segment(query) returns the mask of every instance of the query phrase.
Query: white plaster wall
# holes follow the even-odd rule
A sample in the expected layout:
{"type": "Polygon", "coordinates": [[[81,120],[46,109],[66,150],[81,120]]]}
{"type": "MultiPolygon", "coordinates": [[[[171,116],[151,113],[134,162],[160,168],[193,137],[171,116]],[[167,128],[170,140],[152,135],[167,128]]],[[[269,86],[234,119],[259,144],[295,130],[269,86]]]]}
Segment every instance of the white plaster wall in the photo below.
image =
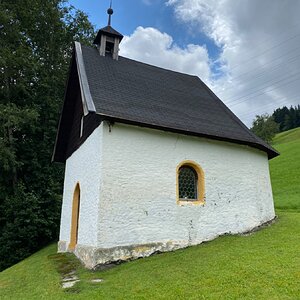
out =
{"type": "Polygon", "coordinates": [[[80,185],[80,202],[78,234],[78,244],[92,246],[96,246],[97,242],[97,232],[98,214],[100,191],[101,169],[102,153],[101,149],[102,145],[102,139],[103,127],[101,124],[76,151],[68,158],[66,162],[64,186],[62,210],[60,230],[60,242],[67,242],[68,246],[70,239],[72,210],[73,194],[78,181],[80,185]]]}
{"type": "Polygon", "coordinates": [[[103,179],[101,183],[101,199],[99,213],[98,234],[97,247],[106,248],[125,245],[161,242],[173,242],[183,246],[195,244],[208,240],[225,233],[237,233],[249,230],[275,217],[267,156],[264,152],[250,147],[201,138],[182,135],[116,123],[110,133],[107,125],[103,125],[103,160],[102,169],[103,179]],[[205,173],[206,204],[202,206],[190,204],[181,206],[176,204],[176,166],[184,160],[193,160],[201,166],[205,173]]]}

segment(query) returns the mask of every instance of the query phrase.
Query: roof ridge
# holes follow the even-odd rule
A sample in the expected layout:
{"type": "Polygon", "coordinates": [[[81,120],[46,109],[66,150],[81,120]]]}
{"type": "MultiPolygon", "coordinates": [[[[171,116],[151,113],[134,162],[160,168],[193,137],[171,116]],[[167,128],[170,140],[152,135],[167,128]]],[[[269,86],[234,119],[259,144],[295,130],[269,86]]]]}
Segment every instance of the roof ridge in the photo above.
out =
{"type": "MultiPolygon", "coordinates": [[[[137,60],[123,56],[119,55],[118,57],[122,59],[127,60],[140,64],[148,66],[154,68],[159,69],[170,72],[175,73],[189,77],[193,77],[200,78],[196,75],[194,75],[185,73],[178,71],[177,71],[170,69],[165,68],[148,63],[137,60]]],[[[94,50],[98,50],[94,47],[93,47],[85,45],[80,45],[83,47],[88,48],[94,50]]],[[[101,58],[105,58],[104,56],[101,58]]]]}

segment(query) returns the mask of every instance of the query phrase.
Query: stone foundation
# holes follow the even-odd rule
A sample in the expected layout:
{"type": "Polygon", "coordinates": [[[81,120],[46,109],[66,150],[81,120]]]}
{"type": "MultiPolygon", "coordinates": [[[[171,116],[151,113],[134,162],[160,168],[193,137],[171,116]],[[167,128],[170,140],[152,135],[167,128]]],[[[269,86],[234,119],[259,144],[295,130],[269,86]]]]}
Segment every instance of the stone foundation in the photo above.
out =
{"type": "MultiPolygon", "coordinates": [[[[136,245],[121,246],[109,248],[99,248],[83,245],[76,245],[74,253],[82,262],[85,266],[90,269],[94,269],[101,265],[107,265],[111,263],[122,262],[150,256],[151,255],[158,252],[167,252],[185,248],[189,246],[197,245],[214,239],[221,235],[217,235],[208,239],[192,243],[185,241],[175,241],[151,243],[146,244],[136,245]]],[[[255,232],[273,224],[276,218],[276,217],[255,227],[250,230],[246,230],[243,232],[237,234],[247,235],[255,232]]],[[[58,241],[58,252],[69,252],[68,246],[68,242],[64,241],[58,241]]],[[[231,233],[224,233],[227,234],[233,234],[231,233]]]]}
{"type": "MultiPolygon", "coordinates": [[[[182,243],[169,242],[165,243],[153,243],[138,245],[121,246],[110,248],[99,248],[83,245],[76,245],[74,253],[83,263],[87,268],[91,269],[95,268],[99,265],[104,265],[120,261],[124,261],[133,260],[138,258],[147,257],[157,252],[165,252],[172,251],[189,246],[187,243],[182,243]]],[[[67,241],[58,241],[58,252],[69,252],[68,245],[67,241]]]]}

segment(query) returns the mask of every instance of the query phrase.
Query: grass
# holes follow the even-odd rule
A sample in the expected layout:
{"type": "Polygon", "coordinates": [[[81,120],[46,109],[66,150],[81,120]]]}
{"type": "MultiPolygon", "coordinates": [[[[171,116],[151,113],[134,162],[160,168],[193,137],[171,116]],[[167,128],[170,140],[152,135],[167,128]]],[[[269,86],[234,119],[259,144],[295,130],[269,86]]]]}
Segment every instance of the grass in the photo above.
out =
{"type": "Polygon", "coordinates": [[[299,196],[300,186],[296,179],[299,172],[299,158],[300,128],[277,136],[274,146],[281,152],[281,156],[271,161],[270,165],[275,199],[279,218],[273,225],[248,236],[223,236],[211,242],[170,253],[166,253],[127,263],[105,271],[94,272],[84,269],[71,254],[56,254],[56,245],[51,245],[14,266],[0,273],[0,299],[273,299],[300,299],[300,215],[299,196]],[[62,276],[73,269],[81,280],[72,288],[65,290],[61,288],[60,281],[62,276]],[[99,283],[91,283],[93,278],[100,278],[105,281],[99,283]]]}
{"type": "Polygon", "coordinates": [[[106,271],[91,272],[78,265],[73,266],[82,281],[69,290],[62,290],[59,283],[61,270],[57,272],[61,262],[72,265],[74,258],[69,255],[63,255],[57,261],[56,246],[52,245],[0,274],[0,291],[1,299],[242,299],[297,299],[300,294],[300,257],[299,253],[300,243],[300,237],[299,233],[300,223],[299,212],[280,212],[278,221],[273,225],[250,236],[224,236],[205,244],[174,252],[162,254],[124,264],[106,271]],[[94,278],[105,279],[102,283],[95,284],[89,281],[94,278]]]}
{"type": "Polygon", "coordinates": [[[279,144],[291,142],[295,141],[300,140],[300,129],[299,127],[283,132],[282,132],[276,135],[273,142],[275,144],[279,144]]]}
{"type": "Polygon", "coordinates": [[[300,128],[297,128],[278,134],[274,140],[273,146],[281,153],[281,155],[270,161],[270,168],[272,183],[275,205],[277,209],[295,209],[300,210],[300,136],[300,128]]]}

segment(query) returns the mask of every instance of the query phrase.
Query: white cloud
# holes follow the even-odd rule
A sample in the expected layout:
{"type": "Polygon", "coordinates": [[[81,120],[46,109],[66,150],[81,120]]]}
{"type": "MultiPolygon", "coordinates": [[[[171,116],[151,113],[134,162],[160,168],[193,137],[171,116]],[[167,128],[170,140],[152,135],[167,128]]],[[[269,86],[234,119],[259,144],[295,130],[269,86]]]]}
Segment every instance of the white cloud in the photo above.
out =
{"type": "Polygon", "coordinates": [[[193,75],[196,75],[200,77],[205,81],[209,81],[210,76],[209,57],[206,48],[198,45],[190,44],[183,49],[175,45],[171,36],[154,28],[149,27],[147,28],[139,27],[129,36],[125,36],[120,45],[120,55],[140,61],[168,69],[193,75]]]}
{"type": "Polygon", "coordinates": [[[299,71],[300,67],[300,24],[299,19],[300,1],[294,0],[287,1],[273,0],[185,0],[170,0],[166,3],[173,8],[178,19],[195,29],[201,30],[214,41],[217,45],[223,48],[219,59],[223,64],[225,76],[210,84],[212,88],[229,107],[249,125],[256,114],[267,112],[271,113],[276,108],[283,105],[294,105],[300,103],[300,75],[299,71]]]}

